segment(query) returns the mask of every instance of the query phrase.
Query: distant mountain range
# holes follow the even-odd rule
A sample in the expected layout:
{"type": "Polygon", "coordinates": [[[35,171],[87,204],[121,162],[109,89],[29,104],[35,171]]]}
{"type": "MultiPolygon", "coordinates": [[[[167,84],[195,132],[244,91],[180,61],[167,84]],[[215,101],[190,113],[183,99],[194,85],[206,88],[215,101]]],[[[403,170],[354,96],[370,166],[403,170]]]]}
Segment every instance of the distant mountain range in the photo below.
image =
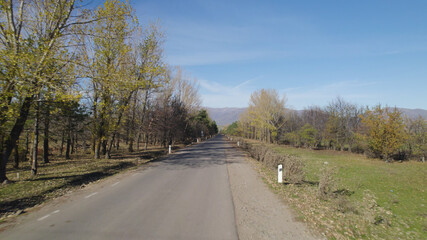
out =
{"type": "Polygon", "coordinates": [[[421,109],[412,109],[402,108],[398,108],[401,112],[409,118],[411,119],[415,119],[419,117],[420,116],[425,119],[427,120],[427,110],[421,109]]]}
{"type": "MultiPolygon", "coordinates": [[[[205,108],[208,112],[210,117],[216,122],[218,126],[225,126],[239,120],[239,118],[240,114],[244,112],[247,108],[205,108]]],[[[409,118],[414,119],[420,116],[425,119],[427,120],[427,110],[421,109],[416,109],[398,108],[401,112],[409,118]]],[[[302,112],[304,110],[297,110],[298,112],[302,112]]]]}
{"type": "Polygon", "coordinates": [[[244,112],[247,108],[204,108],[208,111],[210,118],[216,122],[218,126],[225,126],[230,124],[239,119],[240,114],[244,112]]]}

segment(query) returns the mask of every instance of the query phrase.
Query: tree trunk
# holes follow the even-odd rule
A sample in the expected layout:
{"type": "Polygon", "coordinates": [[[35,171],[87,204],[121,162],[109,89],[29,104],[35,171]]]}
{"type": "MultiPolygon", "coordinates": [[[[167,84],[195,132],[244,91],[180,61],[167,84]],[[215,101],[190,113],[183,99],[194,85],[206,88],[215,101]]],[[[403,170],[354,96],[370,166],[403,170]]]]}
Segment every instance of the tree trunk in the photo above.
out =
{"type": "MultiPolygon", "coordinates": [[[[141,126],[143,126],[145,118],[147,106],[148,101],[149,91],[147,90],[146,89],[145,94],[143,106],[143,110],[141,120],[141,126]]],[[[148,133],[145,133],[145,144],[144,149],[147,150],[148,148],[148,137],[149,139],[148,133]]]]}
{"type": "Polygon", "coordinates": [[[63,130],[62,133],[61,141],[60,150],[60,156],[63,156],[63,152],[65,139],[65,130],[63,130]]]}
{"type": "Polygon", "coordinates": [[[70,155],[71,147],[71,139],[68,137],[67,136],[66,146],[65,159],[71,159],[70,155]]]}
{"type": "Polygon", "coordinates": [[[145,145],[144,149],[147,150],[148,150],[148,146],[149,136],[148,134],[145,134],[145,145]]]}
{"type": "Polygon", "coordinates": [[[103,146],[103,152],[105,156],[105,159],[110,159],[111,157],[111,151],[114,140],[113,138],[108,144],[108,141],[104,141],[105,146],[103,146]]]}
{"type": "Polygon", "coordinates": [[[75,145],[74,143],[75,149],[74,151],[77,155],[78,151],[78,134],[76,131],[74,139],[75,141],[75,145]]]}
{"type": "Polygon", "coordinates": [[[96,143],[96,141],[95,137],[92,137],[92,146],[91,144],[92,154],[93,152],[95,156],[96,143]]]}
{"type": "Polygon", "coordinates": [[[161,146],[165,148],[166,148],[166,134],[167,134],[165,130],[163,133],[163,134],[161,142],[161,146]]]}
{"type": "Polygon", "coordinates": [[[126,128],[126,131],[125,144],[128,144],[130,132],[130,129],[128,125],[126,128]]]}
{"type": "Polygon", "coordinates": [[[26,161],[29,151],[29,131],[27,131],[26,137],[25,152],[23,157],[25,161],[26,161]]]}
{"type": "Polygon", "coordinates": [[[26,97],[21,107],[19,116],[16,121],[9,135],[9,136],[4,143],[1,160],[0,167],[0,183],[5,181],[6,179],[7,181],[6,172],[6,166],[11,153],[16,144],[17,140],[18,140],[21,133],[28,117],[31,104],[33,97],[26,97]]]}
{"type": "Polygon", "coordinates": [[[132,115],[130,123],[128,129],[130,129],[130,133],[128,133],[128,137],[130,141],[128,146],[128,150],[129,152],[133,152],[134,151],[133,146],[135,134],[134,133],[135,118],[136,106],[137,97],[136,96],[134,97],[133,108],[132,115]]]}
{"type": "Polygon", "coordinates": [[[65,159],[71,159],[70,155],[71,147],[71,118],[69,118],[68,128],[67,131],[66,148],[65,155],[65,159]]]}
{"type": "Polygon", "coordinates": [[[45,163],[49,163],[49,144],[48,137],[46,137],[46,134],[44,139],[43,146],[43,162],[45,163]]]}
{"type": "Polygon", "coordinates": [[[70,146],[70,154],[74,154],[75,146],[75,137],[73,133],[70,133],[71,137],[70,146]]]}
{"type": "Polygon", "coordinates": [[[138,132],[137,140],[137,144],[136,148],[137,146],[137,151],[139,151],[139,146],[141,134],[139,133],[138,132]]]}
{"type": "MultiPolygon", "coordinates": [[[[122,108],[119,113],[118,116],[118,118],[114,128],[113,128],[114,130],[109,144],[107,141],[106,141],[104,149],[104,154],[106,159],[110,159],[111,157],[112,144],[114,143],[115,138],[118,133],[118,129],[120,125],[122,117],[124,112],[124,108],[122,108]]],[[[128,105],[134,92],[131,92],[127,97],[123,103],[124,106],[128,105]]]]}
{"type": "Polygon", "coordinates": [[[107,153],[107,140],[103,140],[102,143],[102,155],[106,155],[107,153]]]}
{"type": "Polygon", "coordinates": [[[134,151],[133,146],[133,138],[132,136],[129,140],[128,152],[133,152],[134,151]]]}
{"type": "Polygon", "coordinates": [[[38,99],[36,106],[36,115],[34,127],[34,135],[33,148],[32,161],[31,170],[31,174],[33,177],[37,175],[38,165],[38,161],[37,163],[38,157],[38,151],[39,131],[39,115],[40,103],[40,99],[38,99]]]}
{"type": "Polygon", "coordinates": [[[15,150],[14,161],[14,168],[17,169],[19,168],[19,149],[18,151],[19,146],[17,143],[14,149],[15,150]]]}
{"type": "Polygon", "coordinates": [[[68,120],[67,133],[66,146],[65,159],[71,159],[70,155],[70,151],[74,150],[71,148],[72,144],[72,126],[72,117],[70,116],[68,116],[68,120]]]}
{"type": "Polygon", "coordinates": [[[46,106],[44,120],[44,133],[43,152],[43,162],[45,163],[49,163],[49,132],[50,114],[50,108],[48,103],[46,106]]]}
{"type": "Polygon", "coordinates": [[[3,152],[4,144],[4,135],[2,135],[4,134],[0,135],[0,152],[2,153],[3,152]]]}
{"type": "Polygon", "coordinates": [[[95,142],[94,147],[94,158],[96,159],[100,159],[100,157],[101,153],[100,155],[102,141],[99,139],[94,141],[95,142]]]}
{"type": "Polygon", "coordinates": [[[82,146],[83,148],[83,154],[86,154],[87,148],[85,139],[83,137],[83,142],[82,146]]]}
{"type": "MultiPolygon", "coordinates": [[[[105,137],[105,126],[104,113],[106,112],[105,105],[103,105],[100,112],[98,114],[97,104],[94,104],[93,107],[93,128],[94,132],[93,137],[93,147],[92,145],[94,155],[94,159],[100,159],[103,142],[103,138],[105,137]]],[[[96,94],[94,97],[94,102],[96,103],[98,98],[96,94]]]]}
{"type": "Polygon", "coordinates": [[[71,148],[71,154],[74,154],[74,144],[75,140],[74,137],[75,137],[73,132],[71,131],[71,127],[70,129],[71,143],[70,150],[71,148]]]}

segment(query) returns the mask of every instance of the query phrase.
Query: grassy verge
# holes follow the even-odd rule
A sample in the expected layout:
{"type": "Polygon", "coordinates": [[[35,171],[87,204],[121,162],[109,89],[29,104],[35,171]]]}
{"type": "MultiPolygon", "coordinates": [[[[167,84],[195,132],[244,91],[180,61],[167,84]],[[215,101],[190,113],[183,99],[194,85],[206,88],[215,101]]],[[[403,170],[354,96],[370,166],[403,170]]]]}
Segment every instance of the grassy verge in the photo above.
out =
{"type": "Polygon", "coordinates": [[[20,213],[26,209],[33,207],[50,199],[60,196],[73,189],[83,187],[87,184],[115,174],[125,170],[133,169],[140,165],[148,162],[166,153],[164,148],[154,147],[144,151],[140,151],[129,154],[122,152],[114,154],[111,159],[103,159],[95,160],[91,158],[91,155],[74,155],[72,160],[66,160],[62,158],[52,158],[50,163],[44,164],[40,162],[37,177],[31,177],[29,163],[21,163],[22,167],[18,169],[13,169],[11,164],[8,168],[7,175],[11,183],[0,187],[0,223],[20,213]]]}
{"type": "MultiPolygon", "coordinates": [[[[427,208],[426,204],[427,190],[426,180],[427,172],[427,165],[419,162],[386,163],[377,159],[369,159],[361,155],[342,152],[301,149],[276,145],[269,145],[276,153],[296,155],[305,162],[306,177],[303,184],[277,184],[276,170],[271,169],[260,163],[256,162],[263,177],[270,187],[295,209],[303,220],[307,222],[314,229],[330,239],[427,239],[427,208]],[[335,194],[326,199],[319,199],[318,194],[319,177],[325,167],[335,169],[333,179],[337,182],[333,185],[335,194]]],[[[251,140],[250,144],[262,144],[251,140]]]]}

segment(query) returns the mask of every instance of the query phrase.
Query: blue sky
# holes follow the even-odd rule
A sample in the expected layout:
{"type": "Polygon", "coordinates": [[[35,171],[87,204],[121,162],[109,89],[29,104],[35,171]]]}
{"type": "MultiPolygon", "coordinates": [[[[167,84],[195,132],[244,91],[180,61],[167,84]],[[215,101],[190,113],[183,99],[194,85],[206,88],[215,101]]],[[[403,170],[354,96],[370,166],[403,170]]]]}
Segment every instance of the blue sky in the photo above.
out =
{"type": "Polygon", "coordinates": [[[288,107],[299,109],[313,105],[324,106],[338,96],[356,104],[372,106],[379,103],[391,106],[427,109],[427,1],[377,1],[373,0],[361,1],[323,1],[265,0],[226,1],[180,0],[148,0],[132,2],[141,23],[159,20],[166,34],[165,51],[166,61],[172,65],[180,65],[192,76],[198,78],[204,107],[247,107],[251,92],[265,87],[275,89],[282,95],[286,95],[288,107]]]}

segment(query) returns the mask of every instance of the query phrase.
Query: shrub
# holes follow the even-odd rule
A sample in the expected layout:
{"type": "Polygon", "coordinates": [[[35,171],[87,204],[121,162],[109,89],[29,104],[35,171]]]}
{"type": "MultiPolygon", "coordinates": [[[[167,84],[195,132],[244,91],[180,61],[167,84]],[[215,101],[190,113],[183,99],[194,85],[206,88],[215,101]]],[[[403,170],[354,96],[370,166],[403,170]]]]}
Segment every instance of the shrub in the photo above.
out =
{"type": "Polygon", "coordinates": [[[351,202],[348,197],[348,196],[340,194],[339,194],[336,196],[335,203],[336,210],[342,213],[352,212],[354,213],[358,213],[357,209],[355,207],[351,202]]]}
{"type": "Polygon", "coordinates": [[[378,225],[381,224],[391,225],[391,212],[387,211],[383,208],[378,205],[376,199],[377,201],[377,199],[374,194],[370,191],[369,190],[365,190],[363,194],[362,206],[365,219],[367,221],[372,224],[378,225]]]}
{"type": "Polygon", "coordinates": [[[283,165],[284,163],[284,158],[278,154],[273,154],[270,159],[270,163],[272,167],[277,168],[278,165],[281,164],[283,165]]]}
{"type": "Polygon", "coordinates": [[[293,184],[300,183],[304,180],[305,175],[304,170],[304,163],[299,159],[294,156],[288,155],[286,155],[282,157],[282,158],[284,162],[284,177],[286,181],[293,184]]]}
{"type": "Polygon", "coordinates": [[[248,149],[250,154],[252,158],[256,159],[257,161],[259,160],[258,155],[258,150],[257,146],[250,145],[248,149]]]}
{"type": "Polygon", "coordinates": [[[264,161],[265,165],[269,166],[267,167],[275,168],[277,167],[276,160],[277,154],[276,154],[271,150],[267,148],[266,152],[265,150],[264,161]]]}
{"type": "Polygon", "coordinates": [[[396,108],[392,109],[388,108],[383,108],[379,105],[372,110],[368,110],[362,118],[362,122],[367,128],[367,140],[370,150],[378,157],[382,157],[387,162],[391,160],[390,157],[403,146],[408,137],[405,131],[405,124],[401,112],[396,108]]]}
{"type": "Polygon", "coordinates": [[[307,123],[300,129],[299,133],[300,139],[304,146],[311,148],[313,148],[316,144],[316,136],[318,133],[317,129],[316,129],[311,125],[307,123]]]}
{"type": "Polygon", "coordinates": [[[319,179],[318,191],[318,195],[319,199],[325,200],[333,196],[333,192],[336,187],[336,178],[335,180],[336,169],[334,168],[326,167],[322,169],[321,168],[319,179]]]}
{"type": "Polygon", "coordinates": [[[249,143],[245,141],[241,138],[237,139],[235,140],[240,142],[240,146],[247,151],[248,151],[252,158],[262,163],[266,166],[272,169],[277,169],[278,165],[281,164],[283,165],[284,180],[288,182],[293,184],[300,183],[304,180],[305,175],[304,170],[304,165],[302,161],[298,158],[294,156],[288,155],[277,154],[267,146],[263,145],[254,145],[249,143]]]}
{"type": "Polygon", "coordinates": [[[301,145],[300,144],[300,138],[297,132],[289,132],[291,133],[286,133],[281,136],[279,140],[279,143],[282,144],[297,146],[301,145]]]}
{"type": "Polygon", "coordinates": [[[265,162],[266,158],[266,155],[270,152],[272,151],[268,148],[264,146],[261,146],[257,149],[259,149],[259,161],[264,162],[265,162]]]}
{"type": "Polygon", "coordinates": [[[366,152],[369,148],[366,137],[360,134],[357,134],[357,132],[354,136],[354,141],[351,145],[351,151],[355,153],[359,153],[362,154],[366,152]]]}

